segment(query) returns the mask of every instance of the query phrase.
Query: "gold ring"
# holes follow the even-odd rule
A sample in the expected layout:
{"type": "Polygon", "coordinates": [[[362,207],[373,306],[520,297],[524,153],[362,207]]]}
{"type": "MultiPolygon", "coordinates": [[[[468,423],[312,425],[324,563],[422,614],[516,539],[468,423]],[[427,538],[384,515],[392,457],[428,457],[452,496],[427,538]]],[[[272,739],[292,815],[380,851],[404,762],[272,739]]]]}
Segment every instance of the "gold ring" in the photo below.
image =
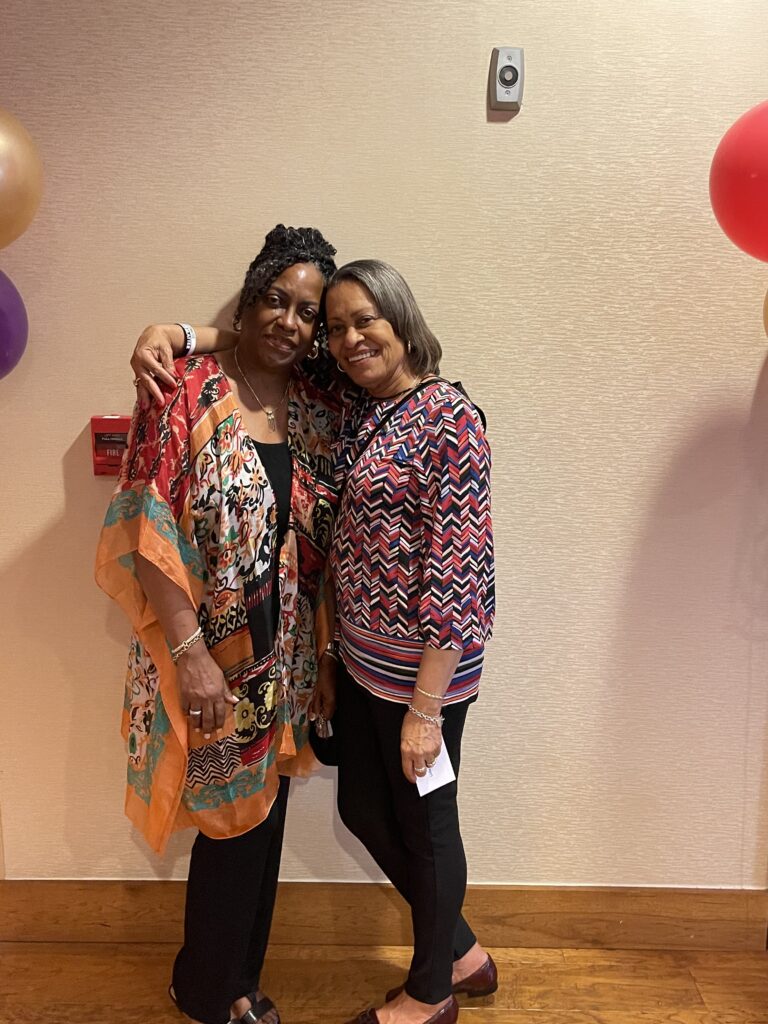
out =
{"type": "Polygon", "coordinates": [[[421,777],[425,775],[427,771],[426,767],[420,769],[419,768],[415,768],[414,770],[416,775],[421,777]]]}
{"type": "Polygon", "coordinates": [[[436,763],[437,759],[434,760],[430,762],[425,762],[427,768],[431,769],[436,763]]]}

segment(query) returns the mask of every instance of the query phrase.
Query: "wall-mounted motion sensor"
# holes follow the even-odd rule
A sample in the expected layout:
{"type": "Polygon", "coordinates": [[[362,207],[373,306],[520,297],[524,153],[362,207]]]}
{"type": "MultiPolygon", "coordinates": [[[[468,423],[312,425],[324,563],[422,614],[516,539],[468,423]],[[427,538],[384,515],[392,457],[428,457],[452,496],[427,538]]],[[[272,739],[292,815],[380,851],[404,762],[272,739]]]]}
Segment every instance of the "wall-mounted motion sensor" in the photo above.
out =
{"type": "Polygon", "coordinates": [[[524,82],[524,53],[522,48],[500,47],[493,50],[489,74],[489,105],[491,109],[518,112],[521,106],[524,82]]]}

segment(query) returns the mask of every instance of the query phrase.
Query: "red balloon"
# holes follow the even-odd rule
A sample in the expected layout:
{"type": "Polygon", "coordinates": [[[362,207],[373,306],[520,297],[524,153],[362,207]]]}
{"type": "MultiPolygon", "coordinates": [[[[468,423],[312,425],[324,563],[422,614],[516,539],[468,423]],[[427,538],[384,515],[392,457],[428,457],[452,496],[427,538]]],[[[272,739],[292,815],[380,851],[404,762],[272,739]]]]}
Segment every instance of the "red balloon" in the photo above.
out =
{"type": "Polygon", "coordinates": [[[710,197],[714,213],[722,229],[734,244],[753,257],[768,262],[768,101],[753,108],[736,121],[726,133],[715,152],[710,172],[710,197]]]}

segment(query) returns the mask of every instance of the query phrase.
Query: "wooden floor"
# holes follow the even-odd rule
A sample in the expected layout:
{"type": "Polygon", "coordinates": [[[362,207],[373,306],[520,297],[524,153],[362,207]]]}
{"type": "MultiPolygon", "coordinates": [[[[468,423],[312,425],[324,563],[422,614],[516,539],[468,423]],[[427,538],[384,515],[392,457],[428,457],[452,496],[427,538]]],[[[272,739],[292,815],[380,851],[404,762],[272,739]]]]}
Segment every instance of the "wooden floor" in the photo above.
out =
{"type": "MultiPolygon", "coordinates": [[[[768,1024],[768,954],[746,953],[522,949],[493,949],[500,971],[500,990],[491,998],[464,1003],[460,1019],[466,1024],[721,1024],[768,1024]]],[[[0,943],[0,1024],[180,1024],[183,1020],[165,994],[175,947],[169,944],[80,944],[0,943]]],[[[264,987],[280,1007],[283,1024],[342,1024],[402,979],[409,952],[399,947],[273,946],[263,980],[264,987]]]]}

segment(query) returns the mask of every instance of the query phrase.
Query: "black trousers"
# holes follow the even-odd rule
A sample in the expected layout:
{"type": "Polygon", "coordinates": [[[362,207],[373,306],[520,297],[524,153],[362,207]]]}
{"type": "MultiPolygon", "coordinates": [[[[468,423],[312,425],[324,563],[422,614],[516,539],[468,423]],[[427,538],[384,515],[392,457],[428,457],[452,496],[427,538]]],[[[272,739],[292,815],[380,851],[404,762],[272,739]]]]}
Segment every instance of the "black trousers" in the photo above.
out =
{"type": "Polygon", "coordinates": [[[281,777],[277,796],[268,816],[259,826],[240,836],[216,841],[199,833],[193,845],[186,895],[184,943],[176,958],[173,973],[173,987],[179,1007],[189,1016],[206,1024],[228,1024],[231,1003],[257,989],[267,947],[276,896],[290,779],[281,777]]]}
{"type": "MultiPolygon", "coordinates": [[[[354,682],[340,664],[337,709],[334,717],[340,746],[338,809],[343,823],[361,840],[377,863],[411,907],[414,937],[414,951],[405,991],[419,1001],[435,1004],[451,995],[452,964],[473,946],[477,939],[461,914],[466,888],[466,861],[459,826],[456,781],[422,797],[403,774],[400,753],[400,731],[408,706],[379,699],[354,682]]],[[[443,741],[458,777],[461,739],[469,702],[444,707],[443,741]]]]}

